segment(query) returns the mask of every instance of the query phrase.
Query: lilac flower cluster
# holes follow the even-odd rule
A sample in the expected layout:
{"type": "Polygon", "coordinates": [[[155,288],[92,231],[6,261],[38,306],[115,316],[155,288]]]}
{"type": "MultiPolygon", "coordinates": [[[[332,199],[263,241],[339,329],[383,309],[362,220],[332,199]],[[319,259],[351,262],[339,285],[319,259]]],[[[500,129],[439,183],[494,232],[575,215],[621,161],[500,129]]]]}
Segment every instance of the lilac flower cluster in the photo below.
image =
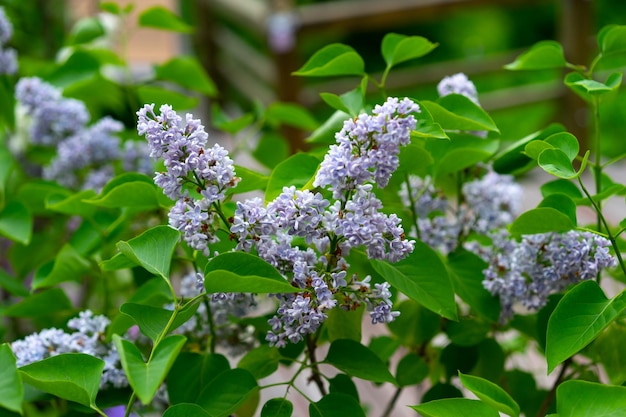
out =
{"type": "Polygon", "coordinates": [[[119,133],[123,131],[123,124],[109,117],[105,117],[88,127],[90,116],[83,102],[73,99],[62,97],[60,90],[36,77],[26,77],[20,79],[16,86],[16,96],[21,110],[30,118],[29,135],[30,143],[43,146],[56,147],[56,154],[43,170],[44,178],[55,181],[67,187],[99,190],[109,180],[115,175],[114,164],[121,160],[126,167],[136,168],[136,172],[151,173],[153,169],[144,143],[133,145],[137,150],[133,153],[123,153],[119,133]]]}
{"type": "Polygon", "coordinates": [[[492,236],[493,245],[489,248],[479,246],[476,242],[471,243],[469,249],[474,249],[489,265],[485,272],[484,287],[492,293],[500,298],[501,304],[500,321],[504,323],[513,317],[515,303],[519,303],[528,309],[537,310],[545,305],[549,295],[562,291],[569,286],[584,280],[594,279],[603,269],[613,267],[618,263],[609,252],[610,240],[590,232],[570,231],[565,233],[547,233],[522,236],[521,242],[515,241],[504,232],[492,236]]]}
{"type": "Polygon", "coordinates": [[[18,68],[17,59],[17,53],[15,49],[7,46],[8,43],[12,37],[13,33],[13,27],[6,15],[4,7],[0,7],[0,75],[3,74],[12,75],[16,73],[18,68]]]}
{"type": "Polygon", "coordinates": [[[156,184],[163,189],[164,194],[176,202],[169,214],[169,224],[184,233],[183,238],[191,248],[208,254],[208,244],[217,241],[215,233],[219,227],[220,205],[226,197],[227,190],[236,186],[239,180],[236,176],[232,160],[224,148],[216,144],[210,148],[205,147],[208,135],[200,121],[187,114],[184,122],[170,106],[162,105],[157,116],[153,105],[146,105],[138,111],[138,133],[147,138],[151,157],[163,159],[166,172],[158,172],[154,178],[156,184]]]}
{"type": "Polygon", "coordinates": [[[444,77],[438,84],[437,89],[439,96],[443,97],[450,94],[459,94],[465,96],[477,104],[479,104],[477,91],[473,82],[463,73],[458,73],[453,75],[444,77]]]}
{"type": "Polygon", "coordinates": [[[400,195],[405,205],[411,207],[415,214],[417,227],[414,231],[419,238],[433,248],[447,254],[456,248],[461,239],[473,233],[484,235],[505,227],[513,221],[522,210],[523,188],[515,182],[513,176],[496,173],[491,167],[480,165],[480,170],[484,171],[482,176],[464,183],[461,190],[461,205],[455,208],[440,190],[436,190],[430,177],[422,179],[416,176],[410,176],[408,183],[402,184],[400,195]]]}
{"type": "Polygon", "coordinates": [[[105,362],[104,368],[100,384],[101,388],[111,387],[120,388],[128,386],[128,381],[121,365],[119,355],[112,342],[106,343],[104,339],[104,335],[110,322],[108,318],[100,315],[94,315],[91,311],[87,310],[79,313],[79,316],[70,320],[67,325],[73,332],[68,333],[56,328],[45,329],[40,332],[29,335],[23,339],[12,342],[11,347],[15,355],[18,368],[56,355],[67,353],[84,353],[99,358],[105,362]]]}
{"type": "MultiPolygon", "coordinates": [[[[188,341],[198,344],[200,349],[207,349],[210,337],[215,337],[218,345],[227,350],[231,355],[236,356],[249,350],[255,346],[256,340],[254,326],[241,324],[236,320],[249,314],[256,306],[254,295],[245,293],[218,293],[210,296],[206,303],[200,303],[195,314],[174,332],[186,335],[188,341]],[[210,313],[212,320],[208,320],[210,313]],[[211,332],[211,323],[214,327],[211,332]]],[[[193,298],[204,292],[204,277],[199,273],[191,273],[184,276],[180,284],[180,295],[187,300],[193,298]]]]}

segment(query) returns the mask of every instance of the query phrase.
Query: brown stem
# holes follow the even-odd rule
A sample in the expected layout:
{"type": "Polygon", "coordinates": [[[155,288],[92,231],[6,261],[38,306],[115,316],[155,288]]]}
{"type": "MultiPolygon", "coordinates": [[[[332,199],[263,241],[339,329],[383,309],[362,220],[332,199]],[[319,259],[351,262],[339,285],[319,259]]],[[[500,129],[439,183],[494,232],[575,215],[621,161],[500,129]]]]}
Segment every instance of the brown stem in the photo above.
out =
{"type": "Polygon", "coordinates": [[[544,417],[556,394],[556,390],[563,380],[564,375],[566,370],[571,363],[572,362],[571,358],[566,360],[563,364],[558,376],[553,385],[550,391],[542,403],[537,414],[537,417],[544,417]]]}
{"type": "Polygon", "coordinates": [[[395,392],[393,396],[387,405],[387,406],[381,417],[388,417],[390,416],[401,393],[403,388],[402,387],[398,387],[395,392]]]}
{"type": "Polygon", "coordinates": [[[327,392],[323,382],[321,376],[317,363],[315,354],[316,344],[316,339],[312,338],[311,335],[307,335],[306,338],[307,351],[311,367],[312,372],[310,378],[309,376],[309,381],[313,381],[317,386],[322,396],[326,396],[327,392]]]}

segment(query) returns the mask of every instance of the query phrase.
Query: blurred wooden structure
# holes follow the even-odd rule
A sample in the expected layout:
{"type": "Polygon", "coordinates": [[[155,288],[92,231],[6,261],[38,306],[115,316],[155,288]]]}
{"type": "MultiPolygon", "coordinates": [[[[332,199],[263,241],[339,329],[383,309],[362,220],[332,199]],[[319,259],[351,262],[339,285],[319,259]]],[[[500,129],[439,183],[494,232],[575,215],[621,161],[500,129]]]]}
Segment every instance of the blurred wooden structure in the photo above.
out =
{"type": "MultiPolygon", "coordinates": [[[[344,32],[365,32],[375,30],[393,30],[399,25],[433,21],[445,18],[448,13],[477,6],[491,5],[506,8],[554,2],[559,9],[555,28],[571,62],[584,63],[589,50],[593,17],[591,1],[585,0],[338,0],[295,6],[292,0],[203,0],[198,3],[199,29],[197,42],[205,52],[203,61],[210,74],[220,83],[229,83],[246,97],[268,103],[277,100],[300,103],[306,106],[319,101],[319,92],[324,91],[341,93],[352,87],[354,83],[347,85],[340,80],[311,86],[290,74],[304,64],[298,53],[299,44],[326,31],[339,28],[344,32]],[[278,52],[267,46],[270,20],[280,14],[291,21],[294,46],[278,52]],[[251,36],[258,42],[265,43],[265,48],[256,47],[249,42],[251,36]],[[241,30],[248,33],[248,38],[241,36],[241,30]]],[[[421,83],[436,82],[444,75],[462,71],[469,76],[497,71],[521,52],[517,50],[475,61],[458,61],[427,65],[405,71],[397,70],[387,86],[391,90],[421,83]]],[[[481,102],[489,110],[526,104],[548,99],[563,98],[564,104],[561,108],[570,115],[580,113],[581,103],[560,84],[540,87],[533,89],[521,88],[485,96],[481,95],[481,102]]],[[[290,138],[293,152],[304,145],[296,132],[290,132],[290,138]]],[[[580,138],[584,138],[584,122],[566,126],[580,138]]],[[[573,118],[565,116],[564,123],[573,118]]]]}

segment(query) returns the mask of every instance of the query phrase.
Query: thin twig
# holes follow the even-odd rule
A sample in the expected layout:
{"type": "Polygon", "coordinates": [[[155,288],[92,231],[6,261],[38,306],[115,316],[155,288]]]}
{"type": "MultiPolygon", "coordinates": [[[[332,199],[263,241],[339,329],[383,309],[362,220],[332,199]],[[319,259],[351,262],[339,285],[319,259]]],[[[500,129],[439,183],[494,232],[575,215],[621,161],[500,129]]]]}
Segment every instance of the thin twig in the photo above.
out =
{"type": "Polygon", "coordinates": [[[310,363],[312,373],[309,380],[314,382],[317,386],[322,396],[328,395],[326,389],[322,380],[316,359],[315,353],[316,345],[316,340],[311,337],[311,335],[307,335],[306,338],[307,351],[310,363]]]}
{"type": "Polygon", "coordinates": [[[403,389],[403,387],[398,387],[395,392],[393,396],[387,405],[381,417],[389,417],[394,408],[397,401],[403,389]]]}
{"type": "Polygon", "coordinates": [[[544,417],[556,394],[556,390],[563,380],[564,375],[567,368],[572,362],[571,358],[568,358],[563,364],[558,376],[553,385],[550,391],[542,403],[537,414],[537,417],[544,417]]]}

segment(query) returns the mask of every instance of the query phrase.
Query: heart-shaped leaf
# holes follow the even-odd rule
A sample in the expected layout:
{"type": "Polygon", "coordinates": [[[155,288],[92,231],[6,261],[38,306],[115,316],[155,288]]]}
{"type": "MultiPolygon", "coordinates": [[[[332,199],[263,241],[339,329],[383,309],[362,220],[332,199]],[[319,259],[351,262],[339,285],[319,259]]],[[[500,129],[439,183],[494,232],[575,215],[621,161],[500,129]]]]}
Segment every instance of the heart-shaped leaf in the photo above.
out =
{"type": "Polygon", "coordinates": [[[230,366],[227,358],[220,354],[201,354],[190,352],[181,352],[174,363],[167,377],[168,381],[167,386],[168,395],[172,404],[183,403],[192,403],[196,402],[204,388],[214,379],[223,372],[229,370],[230,366]]]}
{"type": "Polygon", "coordinates": [[[527,211],[519,216],[511,225],[509,231],[515,237],[519,237],[526,234],[532,234],[552,232],[565,232],[574,228],[575,226],[567,215],[551,207],[542,207],[527,211]]]}
{"type": "Polygon", "coordinates": [[[261,410],[261,417],[291,417],[293,410],[293,405],[290,401],[283,398],[272,398],[266,402],[261,410]]]}
{"type": "Polygon", "coordinates": [[[384,362],[373,352],[358,342],[348,339],[338,339],[331,343],[329,350],[324,362],[330,364],[349,375],[359,378],[376,382],[385,382],[396,383],[384,362]]]}
{"type": "Polygon", "coordinates": [[[565,67],[566,63],[562,46],[557,41],[541,41],[534,45],[527,51],[518,56],[513,63],[505,65],[505,68],[509,70],[533,70],[557,68],[561,68],[565,67]]]}
{"type": "Polygon", "coordinates": [[[184,21],[169,10],[161,6],[156,6],[145,9],[139,16],[138,22],[141,27],[150,27],[158,29],[184,33],[189,33],[193,32],[193,27],[184,22],[184,21]]]}
{"type": "Polygon", "coordinates": [[[548,373],[552,372],[556,366],[578,352],[592,341],[617,317],[626,309],[626,292],[621,292],[610,301],[595,281],[583,281],[567,292],[559,302],[549,319],[546,338],[546,357],[548,365],[548,373]]]}
{"type": "Polygon", "coordinates": [[[301,188],[308,184],[315,175],[319,165],[320,161],[312,155],[303,153],[298,153],[281,162],[275,167],[270,176],[265,193],[265,202],[271,201],[280,195],[286,185],[301,188]]]}
{"type": "Polygon", "coordinates": [[[149,404],[159,387],[165,378],[186,340],[185,336],[177,335],[173,335],[161,340],[159,344],[155,346],[149,361],[145,362],[139,349],[131,342],[123,339],[117,335],[113,335],[113,341],[119,353],[122,366],[134,391],[143,404],[149,404]]]}
{"type": "Polygon", "coordinates": [[[200,394],[197,403],[212,416],[219,417],[226,417],[230,415],[245,403],[259,389],[255,379],[249,371],[242,369],[233,369],[221,373],[208,384],[200,394]]]}
{"type": "Polygon", "coordinates": [[[2,378],[0,378],[0,406],[12,411],[22,414],[23,388],[22,383],[19,377],[15,357],[8,343],[0,345],[0,369],[2,369],[2,378]]]}
{"type": "Polygon", "coordinates": [[[180,232],[168,226],[157,226],[144,232],[138,236],[127,241],[121,241],[116,244],[118,248],[125,256],[144,268],[148,271],[168,281],[171,259],[175,248],[180,238],[180,232]]]}
{"type": "Polygon", "coordinates": [[[611,386],[603,384],[576,380],[570,380],[564,382],[558,386],[556,393],[557,407],[558,417],[601,416],[605,417],[626,415],[626,387],[620,386],[611,386]]]}
{"type": "Polygon", "coordinates": [[[421,36],[408,36],[395,33],[388,33],[383,39],[381,46],[381,51],[388,68],[390,68],[400,63],[421,57],[432,51],[438,45],[421,36]]]}
{"type": "Polygon", "coordinates": [[[585,169],[588,158],[591,151],[587,151],[584,156],[579,171],[576,171],[573,167],[572,162],[564,152],[558,149],[546,149],[539,154],[538,162],[539,166],[547,172],[562,179],[573,179],[579,177],[585,169]]]}
{"type": "Polygon", "coordinates": [[[162,64],[156,66],[156,79],[162,80],[171,81],[183,87],[193,91],[197,91],[211,97],[217,96],[217,88],[197,59],[191,56],[177,56],[162,64]]]}
{"type": "Polygon", "coordinates": [[[338,43],[334,43],[326,46],[318,51],[298,70],[291,74],[298,76],[307,76],[311,77],[326,76],[364,75],[364,62],[361,56],[351,47],[347,45],[338,43]]]}
{"type": "MultiPolygon", "coordinates": [[[[173,315],[173,311],[146,305],[127,302],[120,307],[121,312],[131,317],[137,324],[141,332],[155,342],[160,337],[173,315]]],[[[177,314],[169,330],[173,330],[189,319],[193,315],[197,309],[198,303],[187,303],[177,314]]]]}
{"type": "Polygon", "coordinates": [[[499,132],[499,130],[491,118],[481,107],[465,96],[458,94],[450,94],[440,98],[437,102],[423,100],[419,103],[428,110],[432,116],[434,121],[438,123],[446,130],[462,130],[466,131],[485,130],[499,132]]]}
{"type": "Polygon", "coordinates": [[[479,377],[465,374],[459,372],[459,377],[463,385],[485,403],[492,406],[499,411],[513,417],[517,417],[520,412],[520,407],[506,391],[494,383],[479,377]]]}
{"type": "Polygon", "coordinates": [[[365,414],[359,402],[353,397],[349,395],[340,393],[330,393],[317,402],[309,404],[309,417],[344,417],[348,416],[353,417],[365,417],[365,414]]]}
{"type": "Polygon", "coordinates": [[[608,55],[626,52],[626,26],[620,25],[608,25],[601,30],[598,34],[597,39],[600,51],[604,55],[608,55]]]}

